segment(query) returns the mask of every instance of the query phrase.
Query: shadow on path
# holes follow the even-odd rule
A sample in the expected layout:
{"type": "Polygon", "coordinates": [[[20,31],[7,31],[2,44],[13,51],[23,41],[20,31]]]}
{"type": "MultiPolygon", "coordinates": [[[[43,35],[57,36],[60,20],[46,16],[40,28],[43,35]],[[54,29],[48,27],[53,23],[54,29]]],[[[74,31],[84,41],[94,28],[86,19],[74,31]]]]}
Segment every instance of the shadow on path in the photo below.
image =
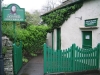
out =
{"type": "Polygon", "coordinates": [[[22,68],[18,74],[19,75],[43,75],[43,55],[41,55],[36,57],[35,57],[32,59],[24,66],[22,68]]]}

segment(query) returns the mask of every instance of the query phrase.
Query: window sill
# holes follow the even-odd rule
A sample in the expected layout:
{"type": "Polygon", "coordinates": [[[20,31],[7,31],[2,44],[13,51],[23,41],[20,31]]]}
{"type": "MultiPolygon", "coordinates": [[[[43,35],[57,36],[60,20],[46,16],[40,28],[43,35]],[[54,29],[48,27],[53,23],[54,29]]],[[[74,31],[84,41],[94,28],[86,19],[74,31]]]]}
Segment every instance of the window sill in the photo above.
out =
{"type": "Polygon", "coordinates": [[[90,26],[92,27],[78,27],[81,29],[98,29],[100,27],[95,26],[97,27],[94,26],[90,26]]]}

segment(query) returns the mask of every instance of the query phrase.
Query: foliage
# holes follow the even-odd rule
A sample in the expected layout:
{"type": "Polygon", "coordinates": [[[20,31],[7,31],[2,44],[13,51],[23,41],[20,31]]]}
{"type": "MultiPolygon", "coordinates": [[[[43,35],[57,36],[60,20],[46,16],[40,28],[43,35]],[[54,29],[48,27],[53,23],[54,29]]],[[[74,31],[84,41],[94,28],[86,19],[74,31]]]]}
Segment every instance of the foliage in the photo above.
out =
{"type": "Polygon", "coordinates": [[[28,61],[28,59],[24,57],[22,59],[23,62],[27,63],[28,61]]]}
{"type": "Polygon", "coordinates": [[[31,56],[37,56],[37,54],[31,53],[31,56]]]}
{"type": "Polygon", "coordinates": [[[60,27],[64,22],[66,20],[70,17],[71,14],[75,13],[75,11],[77,11],[80,7],[81,9],[81,7],[83,4],[83,2],[80,2],[75,4],[69,5],[68,5],[60,9],[55,10],[49,13],[42,15],[43,22],[47,24],[49,27],[48,33],[49,32],[50,32],[54,30],[56,28],[60,27]]]}
{"type": "Polygon", "coordinates": [[[6,54],[7,50],[7,48],[8,47],[4,46],[2,48],[2,54],[6,54]]]}
{"type": "MultiPolygon", "coordinates": [[[[32,56],[35,55],[31,53],[36,53],[37,51],[42,52],[43,46],[43,42],[44,44],[46,42],[46,38],[47,32],[46,32],[48,28],[46,28],[48,27],[43,25],[39,26],[35,25],[31,25],[25,29],[20,28],[16,26],[16,42],[22,41],[23,45],[23,54],[28,54],[32,56]]],[[[13,25],[11,23],[7,25],[4,24],[6,23],[1,23],[3,24],[2,27],[2,31],[3,35],[7,35],[10,39],[12,41],[14,41],[14,34],[13,25]]]]}
{"type": "Polygon", "coordinates": [[[20,27],[25,29],[25,27],[26,29],[28,25],[27,22],[20,22],[20,27]]]}
{"type": "Polygon", "coordinates": [[[37,10],[32,13],[27,12],[25,13],[26,17],[26,21],[29,25],[34,24],[35,25],[39,25],[40,21],[41,21],[40,14],[37,10]]]}
{"type": "Polygon", "coordinates": [[[25,49],[29,49],[30,47],[30,50],[28,51],[33,52],[33,51],[36,52],[40,50],[42,50],[43,46],[43,43],[47,42],[46,41],[46,37],[47,31],[46,33],[47,27],[48,26],[35,26],[31,25],[31,26],[27,28],[27,31],[29,32],[24,32],[23,34],[27,33],[26,34],[26,38],[23,38],[27,40],[27,41],[22,40],[24,41],[24,45],[25,49]],[[28,36],[27,37],[27,35],[28,35],[28,36]]]}
{"type": "Polygon", "coordinates": [[[13,27],[12,22],[3,22],[2,25],[2,31],[3,35],[5,35],[9,37],[11,41],[12,39],[13,41],[14,36],[13,35],[13,27]]]}

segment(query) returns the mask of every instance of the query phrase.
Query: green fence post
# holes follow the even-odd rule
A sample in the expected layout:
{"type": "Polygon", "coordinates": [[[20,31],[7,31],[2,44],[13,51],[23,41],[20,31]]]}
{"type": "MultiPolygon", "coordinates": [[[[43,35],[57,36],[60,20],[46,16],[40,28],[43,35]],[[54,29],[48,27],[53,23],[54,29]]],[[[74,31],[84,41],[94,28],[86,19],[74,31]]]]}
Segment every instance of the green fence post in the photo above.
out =
{"type": "Polygon", "coordinates": [[[21,41],[19,46],[17,46],[14,42],[13,47],[13,67],[14,65],[13,70],[14,68],[13,72],[14,70],[14,75],[18,75],[17,74],[21,68],[22,66],[22,43],[21,41]]]}
{"type": "Polygon", "coordinates": [[[23,64],[22,57],[22,41],[20,41],[20,45],[21,57],[20,56],[21,60],[21,67],[19,68],[21,68],[23,64]]]}
{"type": "Polygon", "coordinates": [[[47,54],[46,50],[47,52],[47,47],[45,43],[44,44],[44,74],[47,73],[47,69],[46,66],[47,68],[46,64],[47,66],[46,60],[47,62],[47,56],[46,52],[47,54]]]}
{"type": "Polygon", "coordinates": [[[75,46],[77,45],[73,44],[72,47],[72,70],[74,73],[75,69],[75,46]]]}
{"type": "Polygon", "coordinates": [[[13,66],[14,70],[14,75],[18,74],[17,73],[17,68],[15,67],[17,67],[16,63],[17,65],[16,56],[16,51],[15,42],[13,45],[13,64],[14,68],[13,66]]]}
{"type": "Polygon", "coordinates": [[[14,44],[16,40],[16,30],[15,32],[16,25],[14,24],[16,24],[14,20],[13,25],[14,36],[13,34],[14,38],[14,44]]]}
{"type": "Polygon", "coordinates": [[[98,49],[97,54],[97,66],[99,70],[100,68],[100,63],[99,65],[100,61],[100,52],[99,54],[100,50],[100,42],[97,47],[97,51],[98,49]]]}

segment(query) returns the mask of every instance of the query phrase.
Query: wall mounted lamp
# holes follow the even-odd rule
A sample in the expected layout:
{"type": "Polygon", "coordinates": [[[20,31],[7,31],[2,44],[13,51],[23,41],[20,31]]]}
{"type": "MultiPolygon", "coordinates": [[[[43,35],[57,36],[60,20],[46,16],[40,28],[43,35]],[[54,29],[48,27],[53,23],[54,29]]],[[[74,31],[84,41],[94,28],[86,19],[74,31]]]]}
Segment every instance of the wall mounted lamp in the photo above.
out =
{"type": "Polygon", "coordinates": [[[81,20],[82,20],[82,16],[80,17],[74,17],[77,18],[81,20]]]}

